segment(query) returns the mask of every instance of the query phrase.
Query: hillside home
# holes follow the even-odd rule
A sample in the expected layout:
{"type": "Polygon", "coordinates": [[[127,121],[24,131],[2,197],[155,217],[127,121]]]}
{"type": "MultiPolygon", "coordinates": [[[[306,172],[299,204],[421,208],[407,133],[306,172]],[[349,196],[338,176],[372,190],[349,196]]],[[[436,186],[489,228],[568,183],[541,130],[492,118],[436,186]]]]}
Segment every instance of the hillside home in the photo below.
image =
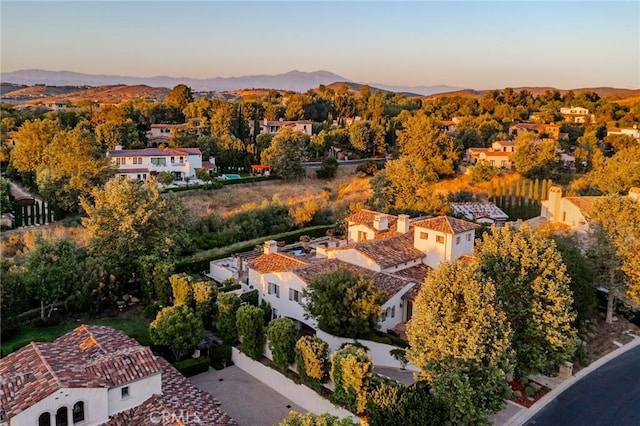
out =
{"type": "Polygon", "coordinates": [[[69,109],[70,107],[69,103],[65,102],[58,101],[54,102],[50,102],[45,105],[47,108],[53,111],[59,111],[69,109]]]}
{"type": "Polygon", "coordinates": [[[510,126],[508,132],[509,136],[514,137],[524,132],[531,132],[537,134],[541,134],[546,133],[550,137],[556,139],[560,138],[560,127],[554,124],[544,124],[522,123],[517,123],[510,126]]]}
{"type": "Polygon", "coordinates": [[[560,113],[567,122],[581,124],[587,123],[591,123],[595,122],[595,117],[588,109],[581,107],[576,107],[573,106],[569,107],[564,107],[560,108],[560,113]]]}
{"type": "Polygon", "coordinates": [[[334,244],[316,248],[315,252],[291,254],[279,253],[275,241],[266,241],[263,253],[248,262],[248,285],[259,290],[260,299],[269,302],[274,309],[274,315],[292,318],[301,326],[316,327],[316,323],[304,316],[302,295],[309,282],[317,275],[343,266],[359,275],[371,278],[376,288],[383,292],[385,299],[381,307],[380,326],[383,330],[390,329],[411,318],[412,312],[410,301],[404,296],[413,288],[421,285],[429,270],[446,261],[453,261],[463,256],[472,254],[475,232],[479,225],[466,221],[446,216],[412,220],[406,215],[394,216],[362,209],[345,220],[348,225],[348,240],[342,245],[334,244]]]}
{"type": "Polygon", "coordinates": [[[201,424],[236,425],[234,421],[219,409],[219,402],[210,395],[197,389],[163,358],[156,357],[148,347],[143,347],[135,340],[109,327],[82,325],[51,343],[32,343],[0,360],[0,425],[5,426],[129,425],[140,424],[171,424],[194,425],[201,424]]]}
{"type": "Polygon", "coordinates": [[[215,169],[215,160],[212,156],[207,163],[202,161],[202,154],[199,148],[152,148],[124,150],[121,146],[116,146],[116,150],[108,151],[107,155],[117,167],[117,175],[133,179],[145,180],[148,176],[157,174],[164,171],[173,173],[178,181],[187,178],[195,178],[196,170],[202,168],[209,170],[215,169]]]}
{"type": "Polygon", "coordinates": [[[454,135],[456,132],[456,127],[457,129],[456,123],[452,120],[443,120],[440,127],[442,131],[448,135],[454,135]]]}
{"type": "MultiPolygon", "coordinates": [[[[285,121],[283,120],[273,121],[265,119],[261,122],[259,122],[259,127],[258,132],[254,134],[257,135],[263,133],[267,133],[274,135],[284,128],[291,128],[292,130],[301,132],[311,136],[312,134],[312,121],[308,120],[285,121]]],[[[250,132],[250,136],[253,136],[255,131],[255,126],[253,121],[249,121],[250,132]]]]}
{"type": "Polygon", "coordinates": [[[511,141],[494,141],[491,148],[468,148],[466,156],[468,161],[472,164],[475,164],[479,161],[485,161],[492,166],[504,169],[512,169],[512,163],[511,158],[515,150],[515,143],[511,141]]]}
{"type": "Polygon", "coordinates": [[[475,222],[484,225],[494,225],[498,227],[503,227],[509,218],[508,215],[492,202],[452,202],[450,205],[454,214],[462,216],[467,220],[475,222]]]}
{"type": "Polygon", "coordinates": [[[632,128],[618,128],[614,127],[607,129],[607,136],[612,135],[627,135],[635,139],[636,139],[640,140],[640,130],[637,125],[633,125],[635,126],[632,128]]]}

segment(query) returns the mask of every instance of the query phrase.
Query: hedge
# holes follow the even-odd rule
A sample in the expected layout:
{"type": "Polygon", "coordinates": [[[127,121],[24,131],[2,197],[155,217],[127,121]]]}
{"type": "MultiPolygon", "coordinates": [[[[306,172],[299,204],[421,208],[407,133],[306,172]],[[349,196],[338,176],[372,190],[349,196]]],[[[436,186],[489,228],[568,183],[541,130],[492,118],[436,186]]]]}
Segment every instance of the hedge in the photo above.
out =
{"type": "Polygon", "coordinates": [[[212,190],[219,189],[223,186],[229,185],[246,184],[265,181],[281,179],[276,176],[255,176],[253,177],[249,177],[237,179],[225,180],[216,180],[202,184],[197,184],[168,188],[164,188],[162,192],[180,192],[199,189],[204,190],[212,190]]]}
{"type": "Polygon", "coordinates": [[[178,371],[186,377],[190,377],[200,373],[207,372],[211,361],[209,357],[204,356],[204,357],[186,359],[186,360],[176,362],[173,365],[178,371]]]}
{"type": "Polygon", "coordinates": [[[175,269],[176,273],[185,273],[197,274],[202,271],[209,270],[210,261],[224,258],[240,252],[248,251],[269,240],[283,240],[288,244],[299,241],[300,236],[305,235],[312,237],[317,237],[326,235],[326,231],[332,227],[332,225],[319,225],[279,234],[259,238],[242,243],[237,243],[224,250],[215,249],[203,252],[190,257],[184,258],[176,262],[175,269]]]}
{"type": "Polygon", "coordinates": [[[209,354],[211,365],[214,369],[219,370],[223,369],[227,366],[233,365],[232,358],[232,347],[229,345],[216,345],[209,348],[209,354]]]}

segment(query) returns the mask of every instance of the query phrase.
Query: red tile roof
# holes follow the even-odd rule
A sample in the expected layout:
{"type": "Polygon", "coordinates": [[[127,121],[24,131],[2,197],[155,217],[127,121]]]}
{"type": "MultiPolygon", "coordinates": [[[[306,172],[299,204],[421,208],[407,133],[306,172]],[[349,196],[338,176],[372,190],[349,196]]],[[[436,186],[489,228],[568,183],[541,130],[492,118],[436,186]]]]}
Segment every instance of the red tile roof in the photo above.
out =
{"type": "Polygon", "coordinates": [[[290,270],[298,266],[305,265],[306,262],[286,255],[281,253],[273,253],[269,254],[262,254],[249,262],[249,267],[262,273],[277,272],[282,272],[290,270]]]}
{"type": "Polygon", "coordinates": [[[412,231],[405,234],[401,234],[381,240],[372,240],[360,242],[355,244],[354,248],[376,262],[383,269],[403,263],[423,258],[425,254],[414,247],[412,231]]]}
{"type": "Polygon", "coordinates": [[[113,158],[118,157],[132,157],[136,156],[140,157],[163,156],[177,156],[202,155],[202,154],[199,148],[145,148],[143,149],[131,149],[111,150],[107,152],[108,156],[113,158]]]}
{"type": "Polygon", "coordinates": [[[61,388],[109,388],[160,373],[160,364],[149,348],[140,346],[137,341],[109,327],[82,325],[51,343],[33,343],[11,354],[0,361],[0,401],[8,417],[12,417],[45,398],[61,388]]]}
{"type": "Polygon", "coordinates": [[[595,205],[597,201],[601,200],[605,197],[597,196],[583,196],[581,197],[566,197],[564,198],[576,206],[582,212],[585,217],[590,217],[594,210],[595,205]]]}
{"type": "Polygon", "coordinates": [[[356,224],[360,224],[364,225],[377,232],[383,233],[391,231],[396,231],[398,217],[394,215],[386,214],[373,211],[365,209],[363,209],[345,218],[346,223],[352,222],[356,224]],[[379,231],[374,228],[374,220],[377,215],[383,215],[387,217],[387,230],[383,231],[379,231]]]}
{"type": "Polygon", "coordinates": [[[456,234],[473,230],[480,228],[480,225],[467,221],[446,216],[438,216],[440,217],[431,218],[412,223],[414,227],[419,227],[433,230],[449,234],[456,234]]]}
{"type": "Polygon", "coordinates": [[[124,174],[129,173],[148,173],[150,169],[146,168],[127,168],[119,167],[118,169],[118,173],[124,174]]]}

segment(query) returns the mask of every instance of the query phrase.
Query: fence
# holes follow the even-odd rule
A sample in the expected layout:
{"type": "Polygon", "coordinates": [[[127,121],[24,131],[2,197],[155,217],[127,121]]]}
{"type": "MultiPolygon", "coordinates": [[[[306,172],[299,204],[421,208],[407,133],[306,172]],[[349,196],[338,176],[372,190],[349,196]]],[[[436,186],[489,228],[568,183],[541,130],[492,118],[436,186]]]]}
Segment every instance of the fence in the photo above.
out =
{"type": "Polygon", "coordinates": [[[18,203],[14,204],[15,212],[14,227],[30,226],[37,225],[43,225],[54,221],[54,212],[46,202],[36,200],[31,204],[23,205],[18,203]]]}
{"type": "Polygon", "coordinates": [[[541,215],[541,201],[548,199],[548,191],[552,184],[551,179],[545,179],[541,181],[537,179],[534,181],[524,179],[508,184],[505,182],[500,182],[495,188],[493,185],[489,188],[488,199],[495,204],[508,215],[511,220],[515,220],[520,219],[525,220],[541,215]]]}

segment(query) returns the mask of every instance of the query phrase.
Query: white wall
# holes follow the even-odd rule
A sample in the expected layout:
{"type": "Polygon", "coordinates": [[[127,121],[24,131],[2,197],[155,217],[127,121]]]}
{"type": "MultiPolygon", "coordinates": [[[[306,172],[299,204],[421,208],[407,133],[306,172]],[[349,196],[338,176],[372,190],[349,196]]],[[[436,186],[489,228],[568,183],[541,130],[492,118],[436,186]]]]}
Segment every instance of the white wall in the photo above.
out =
{"type": "Polygon", "coordinates": [[[415,227],[414,232],[414,247],[426,254],[426,257],[422,259],[425,264],[435,269],[438,265],[447,259],[447,250],[450,249],[450,235],[429,229],[419,227],[415,227]],[[440,236],[444,238],[444,244],[436,242],[436,237],[440,236]],[[426,232],[429,236],[426,240],[421,238],[421,233],[426,232]]]}
{"type": "Polygon", "coordinates": [[[380,266],[372,259],[366,256],[360,252],[355,249],[351,248],[349,249],[336,250],[328,252],[328,258],[330,259],[335,258],[351,264],[359,266],[377,272],[381,272],[380,266]]]}
{"type": "Polygon", "coordinates": [[[383,321],[379,321],[380,326],[380,330],[385,331],[394,327],[402,322],[403,312],[403,307],[402,296],[409,290],[416,285],[413,283],[408,283],[403,289],[398,292],[391,298],[381,306],[382,311],[386,313],[389,309],[389,313],[383,321]],[[389,315],[395,306],[395,315],[392,317],[389,315]]]}
{"type": "Polygon", "coordinates": [[[60,407],[67,407],[69,424],[73,424],[72,409],[74,404],[83,400],[85,407],[85,422],[81,424],[88,426],[101,424],[107,421],[109,416],[107,404],[106,405],[108,388],[62,388],[36,404],[33,405],[11,419],[11,426],[36,426],[38,423],[38,417],[43,413],[47,411],[51,413],[51,424],[55,426],[55,414],[60,407]]]}
{"type": "Polygon", "coordinates": [[[422,259],[415,259],[415,260],[407,262],[405,262],[401,264],[389,267],[382,270],[382,272],[391,273],[397,272],[414,266],[418,265],[422,263],[422,259]]]}
{"type": "Polygon", "coordinates": [[[161,379],[161,373],[159,372],[152,376],[110,389],[108,393],[108,405],[109,415],[113,415],[128,409],[138,406],[154,394],[161,394],[162,390],[161,379]],[[124,400],[121,396],[121,389],[124,387],[129,387],[129,397],[124,400]]]}
{"type": "Polygon", "coordinates": [[[457,259],[464,254],[468,255],[472,255],[473,248],[474,244],[475,235],[475,231],[473,230],[462,233],[448,236],[451,238],[451,253],[450,258],[446,259],[449,261],[452,261],[457,259]],[[460,237],[460,243],[456,245],[457,238],[460,237]]]}
{"type": "Polygon", "coordinates": [[[366,235],[366,240],[373,240],[375,236],[375,232],[367,226],[360,224],[356,224],[353,222],[349,222],[348,227],[348,242],[359,242],[358,237],[358,232],[364,232],[366,235]]]}
{"type": "Polygon", "coordinates": [[[334,405],[330,402],[320,396],[314,391],[303,385],[296,384],[285,376],[275,370],[249,358],[234,347],[232,350],[232,360],[237,367],[251,375],[296,404],[311,412],[318,414],[327,413],[342,418],[348,417],[357,422],[358,418],[352,413],[340,407],[334,405]]]}
{"type": "Polygon", "coordinates": [[[272,308],[276,309],[279,317],[288,317],[305,323],[315,328],[316,322],[304,318],[304,308],[297,302],[289,299],[289,289],[297,290],[301,296],[306,284],[299,276],[290,271],[284,272],[259,274],[255,271],[251,270],[249,276],[249,283],[259,290],[259,299],[264,300],[270,303],[272,308]],[[279,286],[279,298],[274,294],[268,294],[268,283],[271,282],[279,286]]]}
{"type": "MultiPolygon", "coordinates": [[[[358,339],[357,341],[369,349],[368,353],[372,358],[372,363],[376,366],[384,366],[397,368],[401,368],[401,364],[394,358],[390,355],[390,351],[397,348],[397,347],[367,340],[358,339]]],[[[345,338],[334,336],[321,330],[317,330],[316,336],[328,343],[331,353],[339,349],[342,344],[347,343],[353,343],[354,339],[345,338]]],[[[407,370],[414,371],[419,371],[419,369],[413,365],[409,363],[406,367],[407,370]]]]}

